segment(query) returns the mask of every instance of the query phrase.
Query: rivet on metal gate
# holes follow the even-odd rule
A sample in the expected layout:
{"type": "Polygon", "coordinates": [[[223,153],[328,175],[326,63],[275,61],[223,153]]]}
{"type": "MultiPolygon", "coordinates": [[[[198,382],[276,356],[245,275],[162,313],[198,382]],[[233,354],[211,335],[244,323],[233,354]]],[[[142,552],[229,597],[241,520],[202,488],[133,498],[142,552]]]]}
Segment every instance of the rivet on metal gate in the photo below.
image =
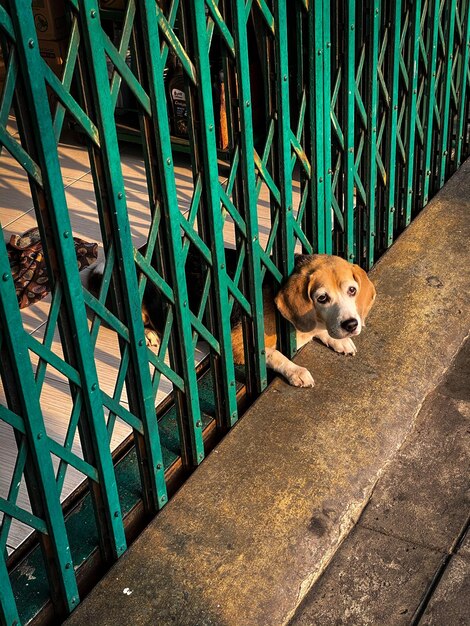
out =
{"type": "Polygon", "coordinates": [[[376,127],[373,127],[372,132],[375,133],[376,133],[376,127]]]}
{"type": "Polygon", "coordinates": [[[233,386],[231,387],[235,386],[235,381],[231,381],[230,384],[230,386],[233,386]]]}
{"type": "Polygon", "coordinates": [[[138,344],[139,346],[143,346],[143,342],[144,343],[142,339],[140,340],[139,340],[138,344]]]}
{"type": "Polygon", "coordinates": [[[220,269],[224,269],[225,267],[226,266],[222,263],[220,266],[220,269]]]}
{"type": "Polygon", "coordinates": [[[35,44],[34,40],[33,39],[29,39],[28,44],[29,48],[34,48],[35,44]]]}
{"type": "Polygon", "coordinates": [[[409,193],[410,195],[414,192],[413,191],[412,189],[409,189],[409,193]]]}
{"type": "Polygon", "coordinates": [[[167,499],[165,495],[161,496],[160,500],[163,504],[164,501],[165,503],[167,499]]]}
{"type": "Polygon", "coordinates": [[[427,176],[430,176],[431,172],[430,170],[427,170],[426,173],[427,176]]]}
{"type": "Polygon", "coordinates": [[[71,604],[76,604],[77,601],[76,598],[72,598],[71,600],[71,604]]]}
{"type": "Polygon", "coordinates": [[[354,254],[350,253],[349,256],[350,259],[353,259],[354,258],[354,254]]]}
{"type": "Polygon", "coordinates": [[[415,90],[414,88],[413,93],[416,94],[417,92],[416,88],[415,90]]]}
{"type": "Polygon", "coordinates": [[[293,209],[291,208],[293,207],[289,206],[287,207],[287,211],[291,211],[293,209]]]}
{"type": "Polygon", "coordinates": [[[10,277],[9,273],[4,273],[2,277],[3,281],[8,281],[9,277],[10,277]]]}
{"type": "Polygon", "coordinates": [[[94,391],[97,389],[97,383],[93,383],[91,386],[91,390],[94,391]]]}
{"type": "Polygon", "coordinates": [[[92,19],[93,17],[93,20],[96,16],[96,9],[95,11],[94,9],[90,11],[90,15],[92,19]]]}
{"type": "Polygon", "coordinates": [[[158,470],[161,470],[162,466],[161,462],[160,464],[159,462],[156,466],[157,471],[158,470]]]}
{"type": "Polygon", "coordinates": [[[197,421],[196,422],[196,427],[200,428],[202,426],[202,422],[199,420],[197,421]]]}
{"type": "Polygon", "coordinates": [[[398,105],[394,105],[394,110],[398,110],[398,105]]]}
{"type": "Polygon", "coordinates": [[[258,240],[258,236],[255,235],[253,238],[253,242],[256,242],[258,240]]]}
{"type": "Polygon", "coordinates": [[[117,511],[114,512],[114,517],[117,518],[119,517],[119,512],[117,511]]]}
{"type": "Polygon", "coordinates": [[[166,163],[167,161],[167,165],[171,165],[171,158],[167,158],[166,163]]]}
{"type": "Polygon", "coordinates": [[[283,78],[284,82],[286,82],[288,77],[286,76],[288,75],[284,75],[283,78]]]}
{"type": "Polygon", "coordinates": [[[184,307],[187,307],[187,301],[184,301],[183,304],[184,307]]]}
{"type": "Polygon", "coordinates": [[[71,567],[71,563],[69,562],[68,562],[65,564],[65,568],[68,569],[72,568],[71,567]]]}
{"type": "Polygon", "coordinates": [[[319,183],[322,183],[323,181],[323,177],[319,177],[319,183]]]}
{"type": "Polygon", "coordinates": [[[331,46],[331,42],[327,42],[326,44],[327,48],[330,48],[331,46]]]}
{"type": "Polygon", "coordinates": [[[333,171],[330,167],[328,170],[328,174],[330,174],[330,176],[333,172],[333,171]]]}
{"type": "Polygon", "coordinates": [[[393,213],[397,210],[396,209],[393,205],[390,209],[390,212],[393,213]]]}
{"type": "Polygon", "coordinates": [[[350,149],[349,147],[349,152],[352,153],[354,152],[354,148],[352,146],[350,149]]]}
{"type": "Polygon", "coordinates": [[[379,10],[377,7],[375,10],[375,14],[378,15],[379,11],[379,10]]]}
{"type": "Polygon", "coordinates": [[[245,105],[248,109],[250,106],[250,101],[248,100],[245,102],[245,105]]]}
{"type": "Polygon", "coordinates": [[[376,233],[375,232],[371,232],[371,237],[373,237],[373,239],[376,235],[376,233]]]}
{"type": "Polygon", "coordinates": [[[265,349],[262,349],[261,352],[262,355],[265,355],[265,351],[266,353],[265,349]]]}
{"type": "Polygon", "coordinates": [[[43,437],[42,433],[38,433],[37,438],[38,440],[42,439],[42,435],[43,437]]]}
{"type": "Polygon", "coordinates": [[[443,153],[444,156],[447,156],[448,155],[448,151],[446,149],[443,153]]]}
{"type": "Polygon", "coordinates": [[[233,412],[231,416],[232,419],[236,419],[237,417],[237,413],[235,412],[233,412]]]}
{"type": "Polygon", "coordinates": [[[354,30],[355,26],[354,24],[351,24],[351,28],[350,26],[351,30],[354,30]]]}
{"type": "Polygon", "coordinates": [[[322,53],[322,49],[319,49],[318,51],[318,55],[321,55],[322,53]]]}
{"type": "Polygon", "coordinates": [[[120,192],[117,195],[117,197],[120,201],[123,197],[123,194],[124,193],[120,192]]]}
{"type": "Polygon", "coordinates": [[[63,236],[64,238],[68,238],[70,233],[68,231],[64,231],[63,236]]]}
{"type": "Polygon", "coordinates": [[[211,123],[208,128],[211,133],[213,130],[213,126],[211,123]]]}
{"type": "Polygon", "coordinates": [[[202,461],[204,457],[203,453],[199,453],[198,458],[201,462],[202,461]]]}

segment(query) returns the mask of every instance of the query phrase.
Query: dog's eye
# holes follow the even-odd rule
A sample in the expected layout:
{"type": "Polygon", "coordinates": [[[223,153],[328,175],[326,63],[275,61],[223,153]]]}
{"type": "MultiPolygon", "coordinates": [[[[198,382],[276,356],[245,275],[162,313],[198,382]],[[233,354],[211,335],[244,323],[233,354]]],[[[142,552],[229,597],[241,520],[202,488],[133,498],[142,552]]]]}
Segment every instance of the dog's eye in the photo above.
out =
{"type": "Polygon", "coordinates": [[[348,295],[352,296],[356,295],[357,291],[357,289],[355,287],[351,286],[348,290],[348,295]]]}
{"type": "Polygon", "coordinates": [[[317,297],[317,302],[321,303],[322,304],[326,303],[329,301],[329,297],[327,294],[323,294],[317,297]]]}

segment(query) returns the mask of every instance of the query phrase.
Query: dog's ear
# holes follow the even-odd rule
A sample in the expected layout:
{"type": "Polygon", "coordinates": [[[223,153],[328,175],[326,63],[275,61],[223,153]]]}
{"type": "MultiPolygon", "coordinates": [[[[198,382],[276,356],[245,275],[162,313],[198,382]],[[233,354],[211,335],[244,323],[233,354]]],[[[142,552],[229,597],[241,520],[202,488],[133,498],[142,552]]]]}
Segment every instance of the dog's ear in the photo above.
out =
{"type": "Polygon", "coordinates": [[[304,274],[294,271],[285,284],[280,290],[275,298],[275,304],[282,315],[293,324],[296,329],[302,332],[310,332],[315,328],[316,322],[316,315],[312,300],[310,296],[310,289],[312,278],[311,274],[304,274]]]}
{"type": "Polygon", "coordinates": [[[356,305],[363,325],[368,314],[374,302],[376,295],[375,287],[368,277],[367,273],[358,265],[354,264],[353,267],[353,276],[359,286],[359,290],[356,299],[356,305]]]}

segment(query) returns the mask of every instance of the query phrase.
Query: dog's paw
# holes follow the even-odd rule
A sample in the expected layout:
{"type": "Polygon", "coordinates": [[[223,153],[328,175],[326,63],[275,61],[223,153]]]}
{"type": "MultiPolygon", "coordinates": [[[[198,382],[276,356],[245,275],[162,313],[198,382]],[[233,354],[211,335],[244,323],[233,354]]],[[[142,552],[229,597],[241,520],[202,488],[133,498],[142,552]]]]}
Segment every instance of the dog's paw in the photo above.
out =
{"type": "Polygon", "coordinates": [[[304,367],[297,366],[288,374],[287,379],[290,384],[294,386],[299,387],[309,388],[314,387],[314,380],[310,372],[304,367]]]}
{"type": "Polygon", "coordinates": [[[146,345],[148,346],[152,346],[158,348],[160,347],[160,339],[158,334],[155,330],[147,328],[145,328],[146,345]]]}
{"type": "Polygon", "coordinates": [[[357,349],[354,343],[351,338],[339,339],[341,340],[330,338],[328,342],[328,346],[336,352],[347,355],[353,355],[353,356],[357,353],[357,349]]]}

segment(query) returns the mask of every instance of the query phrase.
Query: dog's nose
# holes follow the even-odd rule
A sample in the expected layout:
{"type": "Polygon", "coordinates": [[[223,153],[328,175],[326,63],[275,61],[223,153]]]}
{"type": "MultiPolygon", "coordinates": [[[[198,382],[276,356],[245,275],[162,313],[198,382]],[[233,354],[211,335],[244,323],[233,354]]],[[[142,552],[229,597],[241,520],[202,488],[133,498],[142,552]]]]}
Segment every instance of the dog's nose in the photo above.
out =
{"type": "Polygon", "coordinates": [[[341,327],[348,332],[352,332],[356,329],[358,325],[358,321],[354,318],[351,318],[341,322],[341,327]]]}

